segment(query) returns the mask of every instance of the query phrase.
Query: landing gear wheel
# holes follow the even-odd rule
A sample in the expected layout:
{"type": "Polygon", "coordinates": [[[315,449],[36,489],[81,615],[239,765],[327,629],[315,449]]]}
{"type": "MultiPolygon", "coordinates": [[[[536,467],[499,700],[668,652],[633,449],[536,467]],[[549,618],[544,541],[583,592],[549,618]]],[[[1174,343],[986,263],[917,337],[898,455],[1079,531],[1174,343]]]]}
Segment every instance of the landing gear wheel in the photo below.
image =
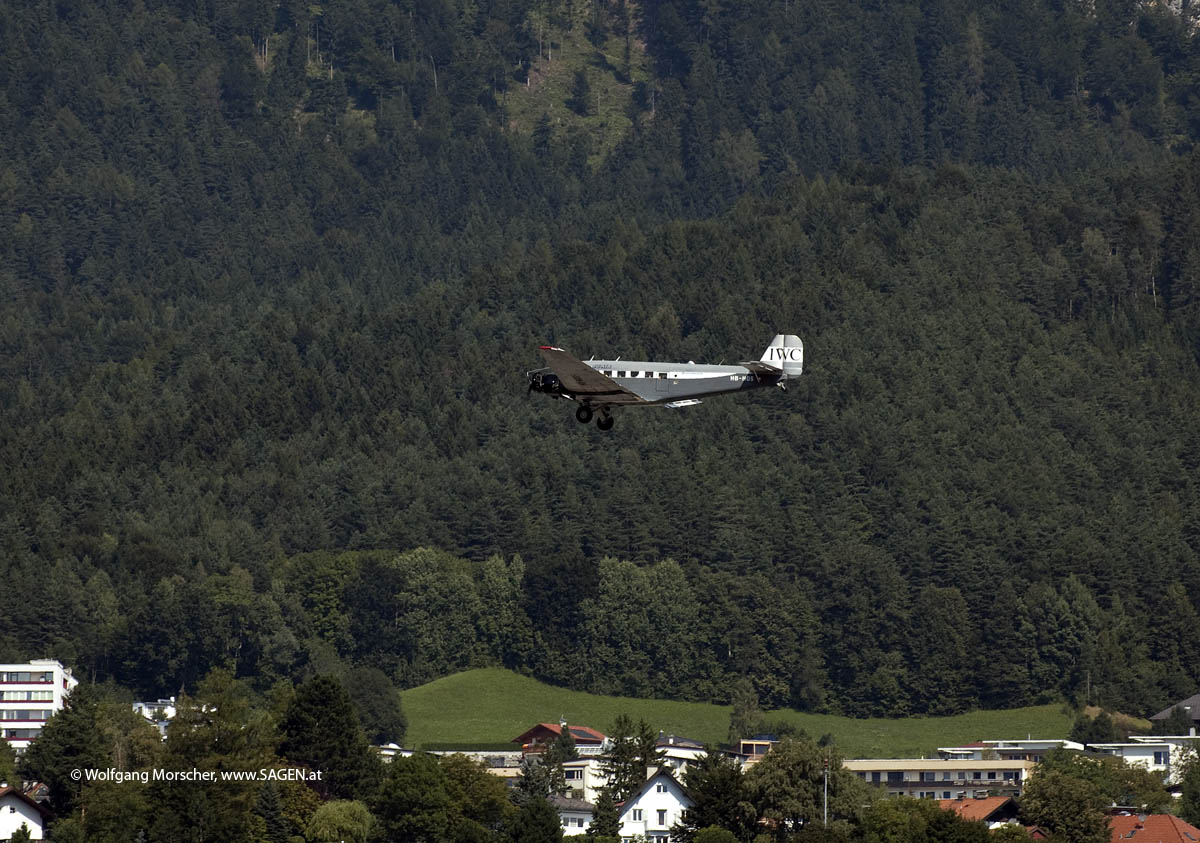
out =
{"type": "Polygon", "coordinates": [[[606,431],[612,429],[615,420],[612,416],[606,415],[597,420],[597,426],[599,430],[606,431]]]}
{"type": "Polygon", "coordinates": [[[591,421],[593,417],[593,412],[591,408],[586,405],[581,405],[577,410],[575,414],[577,421],[585,424],[591,421]]]}

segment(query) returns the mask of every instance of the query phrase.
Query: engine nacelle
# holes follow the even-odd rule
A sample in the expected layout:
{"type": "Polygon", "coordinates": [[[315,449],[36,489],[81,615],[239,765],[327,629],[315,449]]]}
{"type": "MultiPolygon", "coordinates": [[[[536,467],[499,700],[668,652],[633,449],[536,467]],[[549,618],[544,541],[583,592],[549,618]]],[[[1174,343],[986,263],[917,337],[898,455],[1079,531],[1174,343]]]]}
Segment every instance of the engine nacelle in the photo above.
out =
{"type": "Polygon", "coordinates": [[[562,387],[561,382],[558,376],[552,372],[539,370],[528,373],[530,381],[529,390],[531,392],[535,391],[557,397],[561,396],[562,392],[562,387]]]}

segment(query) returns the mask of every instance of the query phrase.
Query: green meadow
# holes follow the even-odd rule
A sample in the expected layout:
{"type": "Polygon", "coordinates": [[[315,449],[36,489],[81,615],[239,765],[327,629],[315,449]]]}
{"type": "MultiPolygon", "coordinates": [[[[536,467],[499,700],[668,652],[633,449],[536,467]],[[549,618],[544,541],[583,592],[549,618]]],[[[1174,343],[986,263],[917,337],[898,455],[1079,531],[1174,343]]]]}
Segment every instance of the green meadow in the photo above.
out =
{"type": "MultiPolygon", "coordinates": [[[[402,698],[409,725],[406,744],[415,747],[438,743],[503,743],[512,739],[537,722],[556,722],[560,719],[606,731],[618,714],[625,713],[663,731],[713,743],[726,741],[731,707],[725,705],[603,696],[554,687],[506,670],[490,667],[455,674],[404,692],[402,698]]],[[[915,757],[935,755],[937,747],[984,739],[1066,737],[1074,718],[1062,705],[1053,704],[1000,711],[979,711],[957,716],[859,719],[786,710],[765,712],[770,720],[791,722],[814,738],[830,732],[847,757],[915,757]]]]}

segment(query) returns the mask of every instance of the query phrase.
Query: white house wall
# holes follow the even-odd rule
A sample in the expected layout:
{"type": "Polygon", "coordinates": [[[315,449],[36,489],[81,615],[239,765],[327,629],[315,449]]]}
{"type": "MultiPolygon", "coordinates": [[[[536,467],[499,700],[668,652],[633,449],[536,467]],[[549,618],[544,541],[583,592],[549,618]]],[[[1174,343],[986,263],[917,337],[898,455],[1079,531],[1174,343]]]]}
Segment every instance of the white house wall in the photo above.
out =
{"type": "Polygon", "coordinates": [[[20,829],[23,823],[28,826],[32,840],[44,840],[42,830],[42,820],[39,812],[21,799],[10,795],[0,800],[0,840],[8,840],[20,829]]]}
{"type": "Polygon", "coordinates": [[[690,803],[679,784],[667,776],[658,776],[640,795],[624,805],[620,815],[620,836],[625,840],[641,836],[653,841],[664,841],[669,839],[671,827],[681,820],[683,811],[690,803]]]}

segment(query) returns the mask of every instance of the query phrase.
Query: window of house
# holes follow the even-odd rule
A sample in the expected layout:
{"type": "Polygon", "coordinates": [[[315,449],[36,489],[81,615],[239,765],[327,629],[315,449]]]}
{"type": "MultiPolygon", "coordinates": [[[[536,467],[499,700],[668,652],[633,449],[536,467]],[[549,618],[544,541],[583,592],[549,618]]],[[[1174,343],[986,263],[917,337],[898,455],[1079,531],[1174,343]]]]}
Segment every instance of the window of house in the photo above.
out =
{"type": "Polygon", "coordinates": [[[657,823],[660,827],[666,825],[666,821],[667,809],[657,809],[657,823]]]}
{"type": "Polygon", "coordinates": [[[643,817],[643,809],[633,809],[632,814],[632,819],[634,822],[638,822],[642,821],[643,817]]]}
{"type": "Polygon", "coordinates": [[[990,780],[995,780],[997,777],[997,772],[995,771],[988,771],[988,776],[986,777],[990,780]]]}
{"type": "Polygon", "coordinates": [[[656,792],[663,793],[667,792],[667,786],[662,782],[656,784],[656,792]]]}
{"type": "Polygon", "coordinates": [[[903,782],[904,778],[904,775],[902,771],[889,771],[887,774],[887,782],[890,784],[895,784],[903,782]]]}
{"type": "Polygon", "coordinates": [[[1168,763],[1168,752],[1155,751],[1154,754],[1154,765],[1164,765],[1168,763]]]}
{"type": "Polygon", "coordinates": [[[951,791],[943,791],[942,794],[942,798],[944,799],[948,799],[952,798],[951,795],[951,791]]]}
{"type": "Polygon", "coordinates": [[[936,780],[936,773],[929,771],[921,773],[921,781],[928,782],[932,782],[936,780]]]}
{"type": "Polygon", "coordinates": [[[979,780],[982,779],[982,771],[974,771],[972,774],[972,778],[975,780],[979,780]]]}

